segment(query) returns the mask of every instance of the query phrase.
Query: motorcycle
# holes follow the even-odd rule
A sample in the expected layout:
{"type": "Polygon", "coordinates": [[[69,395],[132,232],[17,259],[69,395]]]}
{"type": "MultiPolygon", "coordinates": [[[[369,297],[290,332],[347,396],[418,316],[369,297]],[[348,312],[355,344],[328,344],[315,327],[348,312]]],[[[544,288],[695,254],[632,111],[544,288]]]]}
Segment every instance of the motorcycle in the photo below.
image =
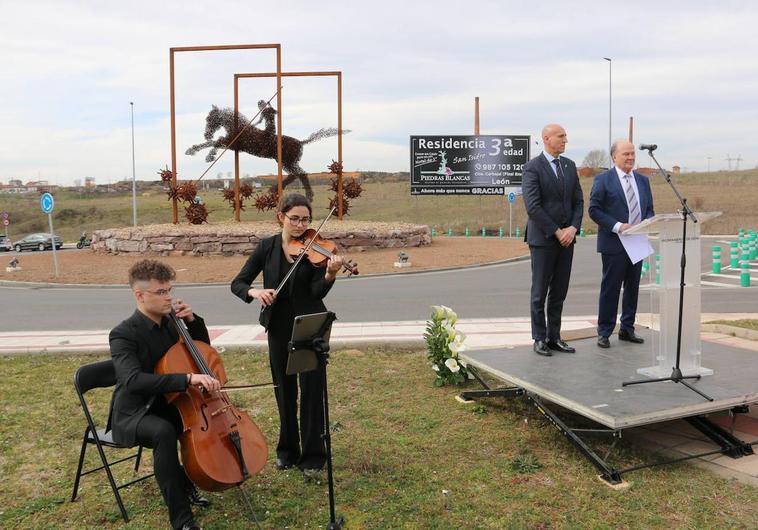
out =
{"type": "Polygon", "coordinates": [[[76,245],[77,250],[78,249],[83,249],[83,248],[91,246],[91,238],[87,238],[86,233],[87,232],[83,232],[79,240],[76,245]]]}

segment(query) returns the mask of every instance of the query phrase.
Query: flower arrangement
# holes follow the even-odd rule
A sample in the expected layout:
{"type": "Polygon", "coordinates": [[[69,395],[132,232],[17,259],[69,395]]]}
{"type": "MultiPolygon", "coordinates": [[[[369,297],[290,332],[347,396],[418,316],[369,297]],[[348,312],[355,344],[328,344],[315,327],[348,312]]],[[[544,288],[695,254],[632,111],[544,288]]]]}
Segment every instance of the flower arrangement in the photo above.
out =
{"type": "Polygon", "coordinates": [[[430,319],[427,323],[424,337],[428,351],[427,356],[432,364],[432,368],[436,374],[435,385],[439,387],[449,384],[460,385],[468,378],[468,374],[465,363],[458,359],[458,354],[466,349],[464,344],[465,336],[462,332],[456,330],[457,315],[451,308],[442,305],[433,307],[430,319]]]}

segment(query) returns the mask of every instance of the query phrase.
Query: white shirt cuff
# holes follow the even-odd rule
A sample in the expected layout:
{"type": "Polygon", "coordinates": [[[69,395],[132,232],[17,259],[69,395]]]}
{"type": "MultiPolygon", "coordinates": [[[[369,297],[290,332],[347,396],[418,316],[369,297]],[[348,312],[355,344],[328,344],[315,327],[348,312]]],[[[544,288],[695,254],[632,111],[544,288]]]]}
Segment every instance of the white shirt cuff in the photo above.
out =
{"type": "Polygon", "coordinates": [[[618,222],[613,226],[612,231],[617,234],[619,233],[619,230],[622,224],[621,222],[618,222]]]}

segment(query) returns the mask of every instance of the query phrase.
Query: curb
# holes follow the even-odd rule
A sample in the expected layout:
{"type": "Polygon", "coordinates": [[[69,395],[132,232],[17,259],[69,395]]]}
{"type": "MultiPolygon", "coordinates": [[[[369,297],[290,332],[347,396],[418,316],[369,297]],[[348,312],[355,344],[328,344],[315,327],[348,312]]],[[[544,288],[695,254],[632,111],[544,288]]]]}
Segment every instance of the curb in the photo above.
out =
{"type": "MultiPolygon", "coordinates": [[[[526,261],[530,259],[530,255],[526,254],[512,258],[490,262],[467,265],[459,267],[448,267],[401,272],[376,273],[372,274],[359,275],[359,278],[369,278],[393,276],[401,276],[414,275],[435,272],[443,272],[455,270],[464,270],[526,261]]],[[[29,282],[6,280],[0,280],[0,287],[52,288],[122,288],[127,287],[127,283],[121,284],[71,284],[44,282],[29,282]]],[[[196,283],[176,283],[175,286],[182,287],[221,286],[230,284],[230,282],[222,282],[196,283]]],[[[346,277],[342,280],[348,280],[353,277],[346,277]]]]}
{"type": "Polygon", "coordinates": [[[749,340],[758,341],[758,331],[742,327],[728,325],[726,324],[704,324],[701,325],[701,330],[710,332],[721,333],[726,335],[730,335],[735,337],[749,340]]]}

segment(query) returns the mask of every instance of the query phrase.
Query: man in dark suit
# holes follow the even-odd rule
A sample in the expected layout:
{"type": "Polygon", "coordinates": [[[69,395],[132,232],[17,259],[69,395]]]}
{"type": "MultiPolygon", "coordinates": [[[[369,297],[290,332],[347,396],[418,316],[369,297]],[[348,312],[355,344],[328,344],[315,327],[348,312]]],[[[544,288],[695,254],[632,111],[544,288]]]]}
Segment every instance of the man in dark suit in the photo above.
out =
{"type": "Polygon", "coordinates": [[[173,307],[178,317],[183,319],[193,339],[210,343],[208,332],[202,318],[194,314],[190,306],[180,300],[173,306],[171,293],[175,272],[171,267],[154,260],[143,260],[134,264],[129,271],[129,280],[137,305],[135,312],[110,332],[109,343],[117,378],[111,405],[109,424],[115,442],[129,447],[139,444],[153,449],[153,465],[156,479],[168,509],[172,528],[188,530],[201,528],[194,521],[191,505],[207,506],[210,502],[201,495],[187,477],[179,461],[176,442],[183,429],[182,421],[177,409],[166,401],[164,394],[172,392],[184,392],[191,384],[212,391],[221,389],[219,381],[207,375],[182,373],[159,375],[154,373],[154,366],[178,340],[178,333],[168,317],[173,307]]]}
{"type": "Polygon", "coordinates": [[[618,236],[643,220],[654,216],[653,199],[648,178],[632,170],[635,164],[635,149],[633,143],[623,140],[618,140],[612,144],[611,151],[614,167],[596,176],[590,195],[589,215],[598,225],[597,250],[602,256],[602,278],[598,317],[598,347],[610,348],[609,338],[616,324],[618,304],[622,284],[624,289],[620,323],[619,340],[640,344],[644,342],[634,331],[642,262],[632,263],[618,236]]]}
{"type": "Polygon", "coordinates": [[[562,156],[567,142],[566,132],[560,125],[551,124],[544,127],[542,133],[544,152],[524,165],[522,188],[528,219],[525,241],[529,243],[532,271],[531,300],[531,327],[535,353],[545,356],[551,356],[553,351],[574,353],[575,349],[560,338],[562,307],[568,290],[576,233],[580,230],[583,213],[583,196],[574,162],[562,156]],[[547,301],[547,319],[545,313],[545,302],[547,301]]]}

